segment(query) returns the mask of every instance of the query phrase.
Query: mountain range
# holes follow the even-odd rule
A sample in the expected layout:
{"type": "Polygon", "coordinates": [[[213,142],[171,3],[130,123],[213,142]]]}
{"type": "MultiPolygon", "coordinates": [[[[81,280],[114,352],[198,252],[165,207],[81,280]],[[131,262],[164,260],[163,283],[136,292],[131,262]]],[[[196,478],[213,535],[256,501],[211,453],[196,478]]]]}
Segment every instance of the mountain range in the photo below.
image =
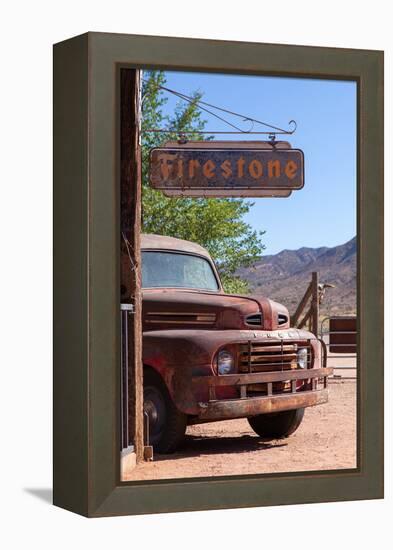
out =
{"type": "Polygon", "coordinates": [[[333,247],[308,248],[304,247],[297,250],[284,250],[277,254],[264,256],[251,267],[240,269],[237,274],[242,278],[248,281],[254,293],[261,294],[284,304],[289,310],[292,315],[307,288],[313,271],[319,272],[319,282],[333,284],[336,288],[327,288],[321,307],[321,315],[354,314],[356,310],[356,267],[357,245],[356,237],[343,244],[333,247]]]}

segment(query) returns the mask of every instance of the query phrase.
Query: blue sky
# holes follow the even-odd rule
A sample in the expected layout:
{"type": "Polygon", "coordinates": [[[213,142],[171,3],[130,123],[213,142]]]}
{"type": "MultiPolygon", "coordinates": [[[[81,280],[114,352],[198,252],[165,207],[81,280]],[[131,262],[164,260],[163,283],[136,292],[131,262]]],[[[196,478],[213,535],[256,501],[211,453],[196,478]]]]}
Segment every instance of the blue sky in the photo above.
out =
{"type": "MultiPolygon", "coordinates": [[[[334,246],[346,242],[356,234],[356,86],[354,82],[309,79],[175,72],[167,72],[167,87],[189,94],[196,90],[203,91],[205,101],[286,129],[290,120],[295,119],[298,125],[296,132],[287,139],[293,147],[303,149],[305,156],[305,184],[302,190],[294,191],[289,198],[260,198],[252,199],[255,203],[246,219],[254,229],[267,231],[262,240],[267,244],[265,254],[273,254],[285,249],[296,249],[302,247],[334,246]]],[[[231,129],[206,113],[206,130],[231,129]]],[[[227,135],[216,139],[267,139],[262,136],[249,136],[227,135]]],[[[172,112],[178,99],[169,93],[165,111],[172,112]]],[[[229,118],[235,124],[241,120],[229,118]]]]}

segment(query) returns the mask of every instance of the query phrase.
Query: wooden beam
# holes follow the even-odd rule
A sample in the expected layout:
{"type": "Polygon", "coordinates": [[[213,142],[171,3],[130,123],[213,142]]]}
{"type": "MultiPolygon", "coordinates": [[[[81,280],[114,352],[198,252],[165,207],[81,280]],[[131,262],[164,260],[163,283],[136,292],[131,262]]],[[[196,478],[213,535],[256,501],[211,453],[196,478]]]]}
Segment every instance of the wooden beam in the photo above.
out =
{"type": "Polygon", "coordinates": [[[120,122],[121,198],[121,302],[134,304],[134,313],[128,315],[128,330],[129,338],[128,355],[129,359],[128,372],[129,418],[129,441],[134,444],[137,462],[143,460],[143,383],[141,311],[142,307],[141,292],[140,243],[141,221],[141,162],[140,137],[140,71],[133,69],[120,69],[120,122]]]}
{"type": "Polygon", "coordinates": [[[297,328],[302,329],[310,319],[311,315],[311,305],[309,309],[301,321],[298,323],[297,328]]]}
{"type": "Polygon", "coordinates": [[[311,295],[312,291],[312,287],[311,282],[308,286],[306,291],[296,310],[295,314],[292,316],[291,321],[291,326],[295,327],[307,303],[307,302],[311,295]]]}

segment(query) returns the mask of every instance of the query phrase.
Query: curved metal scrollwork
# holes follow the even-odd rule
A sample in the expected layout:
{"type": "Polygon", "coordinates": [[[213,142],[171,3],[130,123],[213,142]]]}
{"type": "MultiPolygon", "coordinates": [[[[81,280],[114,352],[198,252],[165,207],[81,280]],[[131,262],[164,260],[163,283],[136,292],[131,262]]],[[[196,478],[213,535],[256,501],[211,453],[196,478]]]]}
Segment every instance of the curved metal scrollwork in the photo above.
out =
{"type": "MultiPolygon", "coordinates": [[[[198,100],[175,90],[159,85],[158,88],[174,95],[180,99],[194,105],[197,105],[202,111],[206,112],[234,129],[230,131],[194,130],[184,130],[180,131],[176,129],[167,128],[157,129],[146,129],[143,131],[147,132],[175,134],[184,136],[188,134],[209,134],[213,135],[218,134],[238,134],[259,135],[266,134],[274,141],[276,135],[291,135],[297,130],[297,124],[295,120],[290,120],[288,126],[292,128],[286,130],[262,121],[231,111],[227,109],[210,104],[201,100],[198,100]],[[211,109],[226,113],[232,116],[242,118],[242,122],[250,122],[250,129],[243,129],[214,112],[211,109]],[[271,130],[257,131],[254,130],[255,124],[263,126],[271,130]]],[[[143,102],[146,96],[146,94],[141,101],[143,102]]]]}

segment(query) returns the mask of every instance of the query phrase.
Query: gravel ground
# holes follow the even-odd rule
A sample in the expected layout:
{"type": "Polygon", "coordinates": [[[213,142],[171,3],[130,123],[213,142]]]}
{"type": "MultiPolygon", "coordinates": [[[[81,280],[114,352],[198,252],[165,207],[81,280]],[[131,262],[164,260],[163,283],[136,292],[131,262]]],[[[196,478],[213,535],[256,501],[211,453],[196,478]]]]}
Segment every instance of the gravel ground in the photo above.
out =
{"type": "Polygon", "coordinates": [[[233,420],[188,427],[184,445],[180,452],[170,455],[156,455],[153,461],[139,464],[125,481],[180,478],[291,472],[356,468],[356,380],[333,380],[329,386],[329,403],[306,409],[302,424],[294,434],[286,439],[267,441],[262,440],[252,431],[246,419],[233,420]]]}

